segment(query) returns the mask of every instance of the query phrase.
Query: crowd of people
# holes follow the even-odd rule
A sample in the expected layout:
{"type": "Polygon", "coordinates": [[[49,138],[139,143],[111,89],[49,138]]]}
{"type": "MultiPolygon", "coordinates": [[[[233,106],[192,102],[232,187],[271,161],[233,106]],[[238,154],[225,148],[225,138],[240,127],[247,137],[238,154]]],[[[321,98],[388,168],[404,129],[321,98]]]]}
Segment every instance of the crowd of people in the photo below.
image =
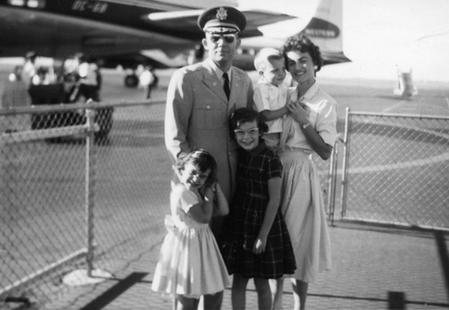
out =
{"type": "MultiPolygon", "coordinates": [[[[36,52],[28,52],[25,58],[24,65],[16,65],[4,86],[1,98],[2,108],[12,109],[34,105],[44,105],[66,103],[83,103],[89,101],[101,102],[100,93],[102,85],[102,77],[99,66],[80,53],[75,55],[56,66],[54,62],[38,58],[36,52]]],[[[1,132],[7,132],[75,125],[85,122],[85,117],[82,111],[68,111],[45,114],[21,114],[8,116],[8,121],[0,127],[1,132]]],[[[105,141],[112,127],[113,117],[113,107],[104,107],[97,110],[95,121],[99,124],[99,129],[95,134],[95,138],[99,141],[105,141]]]]}
{"type": "Polygon", "coordinates": [[[259,309],[275,310],[282,309],[283,279],[291,279],[295,310],[305,310],[308,285],[315,280],[318,273],[331,267],[331,248],[320,182],[314,160],[315,154],[325,160],[330,157],[336,138],[337,102],[316,83],[316,73],[321,69],[322,59],[318,46],[305,36],[299,34],[286,39],[282,50],[267,48],[261,50],[254,60],[259,77],[257,84],[253,85],[247,73],[231,65],[240,43],[239,33],[245,29],[246,21],[245,15],[234,7],[212,7],[199,16],[197,25],[205,33],[202,42],[206,57],[203,61],[179,69],[172,75],[167,92],[165,119],[165,143],[173,164],[174,173],[171,182],[170,213],[165,220],[167,231],[153,278],[152,290],[173,295],[173,309],[197,309],[201,303],[206,310],[221,309],[224,289],[232,281],[231,300],[233,309],[242,310],[246,305],[246,286],[252,278],[256,289],[259,309]]]}
{"type": "MultiPolygon", "coordinates": [[[[36,52],[32,51],[26,54],[24,64],[15,66],[13,72],[10,74],[2,95],[2,105],[7,108],[25,106],[31,103],[45,104],[50,102],[34,102],[33,93],[32,88],[37,89],[41,86],[52,85],[60,85],[62,94],[54,100],[61,100],[64,102],[77,102],[83,95],[83,99],[90,98],[95,101],[100,101],[100,91],[102,84],[102,76],[99,67],[93,62],[88,62],[88,59],[82,54],[77,54],[71,59],[67,59],[57,71],[51,63],[40,64],[36,63],[38,56],[36,52]]],[[[41,100],[46,96],[42,95],[37,99],[41,100]]]]}

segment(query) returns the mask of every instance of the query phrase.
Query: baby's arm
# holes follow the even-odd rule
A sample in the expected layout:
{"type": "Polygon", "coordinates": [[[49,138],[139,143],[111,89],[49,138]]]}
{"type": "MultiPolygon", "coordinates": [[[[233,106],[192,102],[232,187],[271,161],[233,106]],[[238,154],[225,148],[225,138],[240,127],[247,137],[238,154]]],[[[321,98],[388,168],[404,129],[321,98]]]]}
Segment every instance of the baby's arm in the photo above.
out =
{"type": "Polygon", "coordinates": [[[261,115],[263,116],[266,121],[271,121],[280,118],[286,114],[288,112],[288,108],[285,106],[283,107],[278,109],[272,110],[265,110],[261,111],[261,115]]]}
{"type": "Polygon", "coordinates": [[[188,212],[189,215],[196,221],[202,223],[209,223],[210,220],[213,212],[214,194],[212,190],[213,189],[207,188],[204,196],[205,196],[203,200],[199,194],[200,193],[196,193],[200,200],[198,203],[191,206],[188,212]]]}
{"type": "Polygon", "coordinates": [[[262,86],[259,87],[254,90],[254,101],[256,104],[257,109],[262,115],[266,121],[271,121],[281,117],[289,111],[285,105],[281,109],[271,110],[272,104],[272,98],[267,94],[268,90],[262,86]]]}
{"type": "Polygon", "coordinates": [[[216,216],[223,216],[228,214],[229,212],[229,206],[226,198],[222,190],[220,185],[217,183],[215,185],[215,204],[213,215],[216,216]]]}
{"type": "Polygon", "coordinates": [[[285,105],[285,101],[283,107],[275,110],[271,109],[272,105],[273,98],[270,98],[268,92],[269,90],[263,86],[259,86],[261,87],[256,88],[254,94],[254,99],[257,108],[266,121],[274,120],[281,117],[287,113],[289,109],[285,105]]]}
{"type": "Polygon", "coordinates": [[[258,254],[264,252],[268,235],[271,228],[279,207],[280,202],[281,177],[273,177],[268,180],[269,198],[265,213],[263,222],[257,238],[253,246],[253,253],[258,254]]]}

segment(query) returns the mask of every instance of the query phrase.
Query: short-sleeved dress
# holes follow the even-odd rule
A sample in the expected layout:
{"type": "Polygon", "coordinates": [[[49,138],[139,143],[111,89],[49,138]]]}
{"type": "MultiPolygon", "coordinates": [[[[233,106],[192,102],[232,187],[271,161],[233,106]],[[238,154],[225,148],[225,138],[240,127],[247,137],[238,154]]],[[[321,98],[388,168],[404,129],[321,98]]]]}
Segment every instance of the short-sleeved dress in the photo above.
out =
{"type": "Polygon", "coordinates": [[[238,274],[247,278],[279,278],[286,274],[292,274],[295,269],[295,261],[292,247],[286,225],[279,209],[273,223],[267,239],[266,250],[262,253],[257,255],[252,253],[252,248],[262,225],[268,201],[268,179],[281,176],[282,166],[278,156],[262,142],[255,150],[248,152],[240,150],[237,174],[237,186],[235,197],[232,201],[230,215],[227,220],[224,231],[227,236],[223,244],[223,254],[230,274],[238,274]]]}
{"type": "MultiPolygon", "coordinates": [[[[317,169],[313,157],[314,152],[307,140],[299,124],[289,117],[284,120],[284,131],[281,136],[281,146],[283,150],[279,155],[284,168],[282,175],[282,185],[281,208],[290,236],[295,255],[297,269],[292,277],[309,283],[315,281],[318,273],[331,268],[332,264],[330,238],[327,225],[323,194],[317,169]]],[[[289,99],[293,102],[299,101],[306,106],[309,122],[327,144],[333,146],[336,140],[337,104],[335,100],[325,92],[315,83],[309,89],[302,98],[298,98],[296,93],[292,93],[289,99]]]]}
{"type": "Polygon", "coordinates": [[[198,196],[181,184],[173,185],[170,198],[171,206],[171,215],[166,215],[165,224],[168,232],[163,241],[161,248],[160,257],[156,267],[152,285],[152,290],[170,294],[177,294],[196,299],[205,294],[214,294],[223,290],[230,283],[227,269],[214,236],[208,224],[198,222],[188,215],[189,209],[200,201],[198,196]]]}

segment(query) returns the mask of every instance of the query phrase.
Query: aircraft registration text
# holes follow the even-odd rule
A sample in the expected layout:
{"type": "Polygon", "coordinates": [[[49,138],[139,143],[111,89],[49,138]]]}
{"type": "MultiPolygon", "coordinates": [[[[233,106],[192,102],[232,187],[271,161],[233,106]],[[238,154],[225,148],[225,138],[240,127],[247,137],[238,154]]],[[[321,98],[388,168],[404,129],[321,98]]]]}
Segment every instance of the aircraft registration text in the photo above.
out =
{"type": "Polygon", "coordinates": [[[105,13],[108,7],[108,3],[103,2],[101,1],[81,0],[75,0],[72,6],[72,10],[83,12],[88,12],[101,14],[105,13]]]}

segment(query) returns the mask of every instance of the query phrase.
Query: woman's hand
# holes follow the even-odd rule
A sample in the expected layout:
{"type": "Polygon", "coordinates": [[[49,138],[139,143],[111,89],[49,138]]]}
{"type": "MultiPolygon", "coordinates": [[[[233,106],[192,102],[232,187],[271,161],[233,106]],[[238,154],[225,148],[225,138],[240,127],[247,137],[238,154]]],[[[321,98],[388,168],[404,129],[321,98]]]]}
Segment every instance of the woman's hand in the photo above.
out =
{"type": "Polygon", "coordinates": [[[296,102],[289,102],[287,105],[288,111],[289,109],[290,114],[293,118],[296,121],[301,125],[302,125],[308,122],[307,116],[308,112],[307,112],[305,104],[298,101],[294,101],[296,102]]]}
{"type": "Polygon", "coordinates": [[[255,240],[253,248],[253,253],[256,254],[260,254],[264,252],[265,251],[266,243],[266,238],[261,238],[259,237],[255,240]]]}

